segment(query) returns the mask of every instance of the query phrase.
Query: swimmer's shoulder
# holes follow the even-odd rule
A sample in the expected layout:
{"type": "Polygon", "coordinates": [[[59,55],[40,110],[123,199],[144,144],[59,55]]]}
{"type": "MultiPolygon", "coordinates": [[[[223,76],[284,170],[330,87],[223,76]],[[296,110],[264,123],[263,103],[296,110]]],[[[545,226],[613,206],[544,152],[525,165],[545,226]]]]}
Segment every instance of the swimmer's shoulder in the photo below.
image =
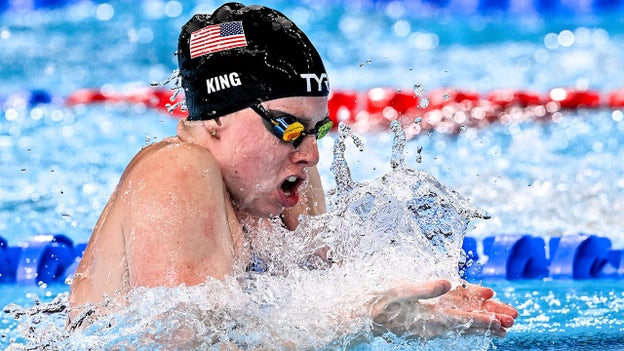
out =
{"type": "Polygon", "coordinates": [[[149,145],[145,147],[137,154],[137,158],[168,157],[182,157],[186,156],[193,157],[198,157],[205,160],[205,162],[216,161],[209,150],[197,144],[183,141],[176,137],[170,137],[149,145]]]}
{"type": "Polygon", "coordinates": [[[214,176],[221,180],[221,175],[219,166],[216,160],[209,150],[197,144],[182,141],[176,137],[171,137],[144,147],[133,159],[128,166],[124,175],[125,178],[128,174],[139,172],[143,177],[147,173],[159,175],[172,174],[177,174],[189,176],[195,172],[199,172],[204,176],[214,176]]]}

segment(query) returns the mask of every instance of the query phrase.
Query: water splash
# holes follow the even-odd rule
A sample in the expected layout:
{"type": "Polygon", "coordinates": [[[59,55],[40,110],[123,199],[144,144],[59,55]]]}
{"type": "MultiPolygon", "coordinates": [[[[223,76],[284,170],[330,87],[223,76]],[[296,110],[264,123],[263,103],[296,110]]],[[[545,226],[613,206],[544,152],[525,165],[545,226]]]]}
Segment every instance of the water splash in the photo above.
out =
{"type": "Polygon", "coordinates": [[[334,157],[330,169],[330,171],[334,174],[337,185],[336,190],[338,194],[341,194],[349,191],[355,187],[355,183],[351,177],[351,172],[344,156],[346,149],[346,139],[350,137],[361,152],[363,149],[363,143],[356,135],[352,133],[351,127],[346,124],[341,122],[338,127],[339,132],[334,144],[333,153],[334,157]]]}
{"type": "Polygon", "coordinates": [[[405,133],[399,121],[393,120],[390,125],[391,130],[395,134],[393,142],[391,161],[391,166],[393,170],[395,170],[400,167],[405,167],[404,159],[405,159],[404,153],[406,137],[405,133]]]}
{"type": "Polygon", "coordinates": [[[180,108],[182,112],[187,110],[186,102],[184,98],[181,101],[174,103],[178,97],[179,93],[183,91],[182,82],[182,78],[180,74],[179,69],[175,69],[168,78],[161,82],[154,81],[149,84],[153,87],[164,87],[170,85],[173,81],[173,84],[170,88],[173,93],[172,94],[169,99],[173,104],[166,104],[167,111],[171,113],[176,109],[180,108]]]}
{"type": "MultiPolygon", "coordinates": [[[[26,310],[13,306],[7,311],[21,320],[19,329],[24,341],[13,343],[11,350],[43,349],[54,350],[114,349],[132,345],[138,349],[226,349],[234,346],[245,349],[268,347],[275,350],[394,349],[403,347],[413,349],[442,350],[457,346],[457,335],[425,342],[412,338],[387,335],[382,338],[373,334],[374,325],[369,314],[369,303],[380,292],[406,281],[418,282],[443,277],[460,285],[457,266],[461,258],[461,243],[469,220],[483,215],[457,193],[445,187],[429,174],[409,168],[404,160],[405,135],[398,121],[391,126],[395,135],[391,161],[393,170],[379,178],[361,182],[353,180],[345,157],[346,141],[349,137],[361,151],[363,142],[343,123],[335,142],[332,169],[338,186],[328,194],[329,211],[323,215],[304,218],[295,232],[284,229],[277,218],[243,223],[248,232],[245,244],[247,255],[237,266],[233,275],[223,281],[213,280],[191,287],[136,289],[130,293],[128,306],[74,332],[64,330],[65,311],[54,313],[40,306],[26,310]],[[263,272],[245,270],[252,260],[263,272]]],[[[487,337],[462,338],[462,346],[472,350],[486,349],[490,345],[487,337]]],[[[62,295],[60,305],[67,307],[67,297],[62,295]]],[[[414,315],[414,319],[427,317],[414,315]]]]}

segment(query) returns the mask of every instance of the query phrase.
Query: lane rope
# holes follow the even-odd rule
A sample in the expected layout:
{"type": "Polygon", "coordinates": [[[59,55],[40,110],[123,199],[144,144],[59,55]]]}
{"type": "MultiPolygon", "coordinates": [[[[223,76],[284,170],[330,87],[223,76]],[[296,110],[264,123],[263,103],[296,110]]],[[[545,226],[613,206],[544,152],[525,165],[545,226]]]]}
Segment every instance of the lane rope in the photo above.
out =
{"type": "MultiPolygon", "coordinates": [[[[581,233],[543,239],[545,238],[524,234],[502,234],[486,237],[481,240],[471,237],[465,237],[462,246],[468,262],[459,268],[459,273],[468,281],[547,279],[565,280],[584,279],[624,279],[624,250],[613,248],[610,239],[600,236],[581,233]]],[[[34,236],[25,241],[10,246],[6,239],[0,237],[0,283],[27,285],[63,283],[72,278],[86,247],[86,243],[75,243],[64,234],[43,234],[34,236]]]]}
{"type": "MultiPolygon", "coordinates": [[[[380,87],[363,91],[349,90],[335,90],[330,93],[328,106],[330,117],[336,124],[343,122],[365,131],[386,130],[392,120],[400,120],[408,135],[412,136],[433,130],[444,133],[458,133],[464,128],[482,128],[494,123],[508,123],[528,121],[546,121],[561,118],[561,112],[566,110],[617,109],[624,109],[624,88],[605,93],[593,90],[586,90],[571,88],[554,88],[545,93],[519,89],[498,89],[486,93],[450,88],[438,88],[427,93],[419,94],[413,91],[394,88],[380,87]]],[[[44,90],[35,90],[16,93],[0,99],[0,105],[4,111],[13,108],[31,108],[41,104],[56,104],[71,108],[78,106],[97,104],[119,104],[142,105],[148,108],[163,112],[174,118],[186,118],[186,112],[172,107],[183,100],[183,93],[172,100],[172,91],[168,88],[142,87],[126,92],[113,92],[108,89],[87,88],[77,90],[65,97],[60,97],[44,90]]]]}

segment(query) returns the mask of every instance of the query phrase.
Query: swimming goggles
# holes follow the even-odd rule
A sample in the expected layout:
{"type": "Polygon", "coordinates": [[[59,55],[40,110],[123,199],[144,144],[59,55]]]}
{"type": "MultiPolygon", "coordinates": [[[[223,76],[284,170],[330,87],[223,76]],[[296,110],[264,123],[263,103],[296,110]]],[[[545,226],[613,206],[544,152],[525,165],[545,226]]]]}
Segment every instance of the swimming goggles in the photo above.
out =
{"type": "Polygon", "coordinates": [[[267,122],[269,130],[279,139],[286,142],[292,142],[296,149],[301,143],[306,135],[315,135],[316,139],[320,139],[326,135],[331,129],[334,123],[327,117],[317,123],[313,129],[306,130],[302,122],[297,118],[291,115],[281,112],[273,111],[269,112],[259,103],[249,106],[267,122]]]}

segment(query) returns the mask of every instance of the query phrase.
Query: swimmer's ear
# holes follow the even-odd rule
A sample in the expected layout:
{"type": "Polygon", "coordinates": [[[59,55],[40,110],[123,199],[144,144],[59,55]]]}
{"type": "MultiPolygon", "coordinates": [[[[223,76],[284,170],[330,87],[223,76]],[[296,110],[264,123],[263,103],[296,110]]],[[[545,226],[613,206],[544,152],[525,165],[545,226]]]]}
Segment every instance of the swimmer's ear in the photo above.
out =
{"type": "Polygon", "coordinates": [[[209,133],[212,138],[219,139],[218,132],[220,126],[222,125],[220,120],[216,119],[214,121],[212,120],[206,120],[202,121],[202,126],[206,129],[207,129],[209,133]]]}

